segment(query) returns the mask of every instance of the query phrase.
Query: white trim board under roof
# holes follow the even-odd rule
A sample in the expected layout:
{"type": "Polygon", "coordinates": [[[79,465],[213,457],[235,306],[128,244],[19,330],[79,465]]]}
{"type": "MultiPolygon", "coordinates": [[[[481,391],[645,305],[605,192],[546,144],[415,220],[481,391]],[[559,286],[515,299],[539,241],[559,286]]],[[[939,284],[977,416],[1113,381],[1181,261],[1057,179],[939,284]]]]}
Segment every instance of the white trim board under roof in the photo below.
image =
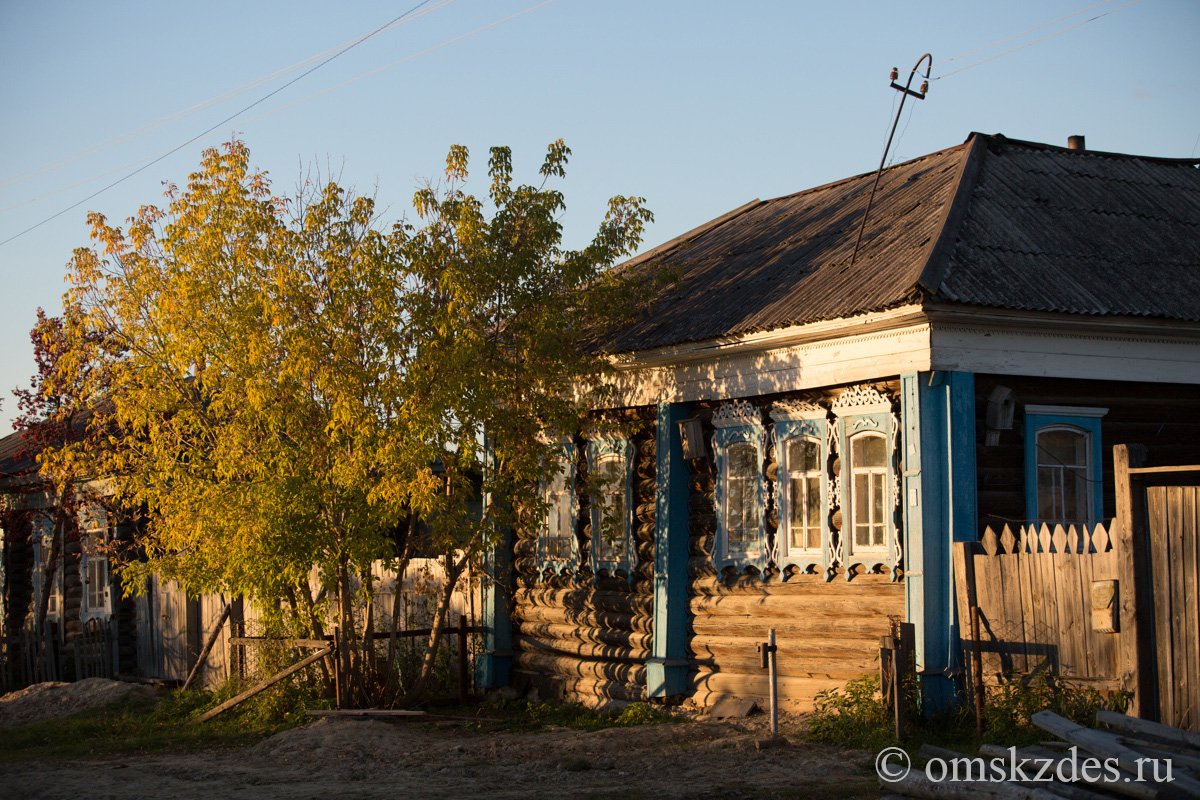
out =
{"type": "Polygon", "coordinates": [[[915,305],[893,310],[751,334],[661,348],[614,357],[619,392],[613,406],[724,399],[802,390],[932,370],[1089,379],[1200,384],[1200,323],[1133,318],[1119,318],[1015,311],[922,309],[915,305]]]}

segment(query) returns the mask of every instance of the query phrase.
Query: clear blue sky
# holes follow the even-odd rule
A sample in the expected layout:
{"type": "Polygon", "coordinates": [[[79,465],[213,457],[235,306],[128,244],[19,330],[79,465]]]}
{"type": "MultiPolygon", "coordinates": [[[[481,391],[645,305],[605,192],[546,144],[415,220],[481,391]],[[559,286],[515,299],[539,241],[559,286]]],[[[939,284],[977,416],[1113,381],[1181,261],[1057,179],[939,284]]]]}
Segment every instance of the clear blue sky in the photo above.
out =
{"type": "MultiPolygon", "coordinates": [[[[362,193],[375,192],[392,219],[410,212],[412,193],[425,178],[438,176],[450,144],[467,144],[481,176],[489,145],[510,145],[519,175],[532,177],[547,143],[562,137],[575,153],[565,183],[567,244],[583,245],[613,194],[644,195],[657,218],[645,242],[651,247],[756,197],[768,199],[876,168],[898,98],[886,79],[893,65],[906,74],[923,52],[934,55],[934,80],[928,100],[907,102],[889,163],[962,143],[971,130],[1063,145],[1070,134],[1085,134],[1091,149],[1185,158],[1200,153],[1200,5],[1196,0],[1115,0],[972,55],[950,59],[1094,6],[1098,0],[873,2],[555,0],[450,44],[438,46],[534,6],[539,0],[430,0],[421,16],[366,41],[202,139],[0,248],[0,433],[7,432],[17,407],[9,391],[34,371],[28,336],[38,306],[57,313],[71,249],[88,243],[87,210],[123,221],[141,204],[159,203],[164,179],[182,183],[199,162],[200,151],[238,133],[281,192],[291,191],[305,166],[316,163],[362,193]],[[974,67],[980,61],[1047,36],[1052,37],[974,67]],[[404,59],[408,60],[338,88],[331,88],[404,59]]],[[[150,125],[371,32],[420,1],[202,0],[187,3],[0,0],[0,241],[7,240],[132,172],[132,165],[176,148],[301,73],[296,72],[132,139],[20,181],[14,179],[150,125]]]]}

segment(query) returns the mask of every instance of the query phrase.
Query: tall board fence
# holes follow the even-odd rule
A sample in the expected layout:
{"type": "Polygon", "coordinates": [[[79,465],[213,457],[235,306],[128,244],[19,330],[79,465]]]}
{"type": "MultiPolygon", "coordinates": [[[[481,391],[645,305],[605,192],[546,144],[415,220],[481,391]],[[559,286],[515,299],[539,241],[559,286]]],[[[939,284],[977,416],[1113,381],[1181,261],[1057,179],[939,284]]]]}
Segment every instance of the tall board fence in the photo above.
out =
{"type": "Polygon", "coordinates": [[[1146,489],[1147,499],[1150,570],[1156,675],[1155,689],[1160,720],[1177,727],[1200,731],[1200,593],[1197,588],[1200,570],[1197,513],[1200,508],[1200,486],[1153,486],[1146,489]]]}
{"type": "Polygon", "coordinates": [[[987,528],[980,542],[958,543],[955,559],[960,631],[964,631],[964,646],[972,650],[977,643],[969,638],[972,607],[980,611],[980,649],[983,681],[993,683],[1008,675],[1022,675],[1043,671],[1091,683],[1103,691],[1124,688],[1120,673],[1119,636],[1116,630],[1118,560],[1109,526],[1041,526],[987,528]]]}
{"type": "Polygon", "coordinates": [[[959,628],[968,667],[976,650],[980,656],[979,676],[985,683],[1042,671],[1084,683],[1102,691],[1124,690],[1132,695],[1131,714],[1200,731],[1200,486],[1179,485],[1200,478],[1200,466],[1141,467],[1142,448],[1120,445],[1113,449],[1117,516],[1108,523],[1088,526],[1037,525],[986,529],[980,542],[956,543],[954,555],[959,628]],[[978,638],[971,637],[971,618],[977,611],[980,624],[978,638]]]}

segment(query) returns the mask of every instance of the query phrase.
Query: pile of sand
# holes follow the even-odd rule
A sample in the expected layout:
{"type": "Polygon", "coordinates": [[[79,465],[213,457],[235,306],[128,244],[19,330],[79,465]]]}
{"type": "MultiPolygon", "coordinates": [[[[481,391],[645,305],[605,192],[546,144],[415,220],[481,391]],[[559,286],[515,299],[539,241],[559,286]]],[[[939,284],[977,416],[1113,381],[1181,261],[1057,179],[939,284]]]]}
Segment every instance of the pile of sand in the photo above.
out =
{"type": "Polygon", "coordinates": [[[46,720],[70,716],[92,708],[130,699],[154,696],[154,688],[145,685],[121,682],[100,678],[89,678],[73,683],[51,682],[37,684],[0,696],[0,728],[9,728],[46,720]]]}

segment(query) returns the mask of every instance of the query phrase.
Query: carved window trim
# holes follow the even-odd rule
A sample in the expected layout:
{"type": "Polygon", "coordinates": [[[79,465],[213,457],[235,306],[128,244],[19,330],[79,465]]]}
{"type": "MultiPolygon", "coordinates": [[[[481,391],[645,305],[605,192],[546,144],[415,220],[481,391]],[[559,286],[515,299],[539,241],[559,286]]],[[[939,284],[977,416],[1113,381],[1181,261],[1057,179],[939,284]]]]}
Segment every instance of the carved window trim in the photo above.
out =
{"type": "Polygon", "coordinates": [[[894,580],[898,580],[903,562],[903,554],[899,519],[900,485],[898,454],[900,424],[891,397],[870,386],[857,386],[847,391],[832,407],[837,416],[838,448],[841,463],[838,478],[838,499],[841,509],[842,523],[838,538],[840,559],[848,581],[858,567],[866,571],[886,570],[894,580]],[[854,526],[852,440],[865,433],[874,433],[885,437],[886,466],[884,485],[885,544],[881,547],[854,546],[854,526]]]}
{"type": "Polygon", "coordinates": [[[556,474],[541,482],[540,491],[542,501],[547,504],[547,512],[539,527],[538,548],[539,573],[544,574],[547,570],[559,575],[571,572],[579,560],[579,548],[576,528],[578,517],[578,501],[575,490],[577,468],[575,461],[577,449],[574,443],[557,445],[559,470],[556,474]],[[568,555],[551,554],[551,540],[559,538],[552,530],[552,522],[557,520],[565,507],[558,502],[564,499],[568,520],[567,524],[569,549],[568,555]]]}
{"type": "Polygon", "coordinates": [[[767,488],[763,473],[763,465],[765,458],[765,438],[759,411],[750,403],[741,401],[724,404],[713,414],[712,423],[716,429],[713,435],[713,447],[717,477],[715,493],[715,508],[717,515],[717,534],[714,538],[712,557],[714,567],[719,575],[729,567],[740,573],[750,567],[756,568],[765,580],[766,568],[770,561],[770,550],[766,535],[765,520],[767,508],[767,488]],[[737,445],[749,445],[754,448],[755,468],[747,478],[753,481],[752,493],[757,514],[757,552],[729,553],[728,542],[727,509],[729,490],[730,450],[737,445]]]}
{"type": "Polygon", "coordinates": [[[633,476],[634,472],[633,451],[628,439],[612,437],[589,441],[587,451],[589,474],[593,484],[593,493],[590,505],[591,537],[590,557],[593,573],[598,579],[603,569],[613,576],[617,576],[623,571],[627,580],[632,581],[635,556],[632,534],[633,502],[633,476]],[[598,497],[604,489],[597,482],[602,463],[613,458],[620,459],[625,468],[620,488],[624,496],[624,519],[620,522],[618,535],[623,543],[623,557],[615,559],[601,558],[601,545],[605,532],[603,528],[602,512],[598,497]]]}
{"type": "Polygon", "coordinates": [[[778,500],[779,528],[776,535],[778,554],[777,563],[785,581],[789,577],[788,568],[795,567],[798,575],[815,568],[828,579],[831,567],[829,514],[830,510],[829,441],[826,411],[815,405],[801,411],[793,406],[773,409],[771,415],[776,421],[773,429],[778,463],[776,496],[778,500]],[[817,445],[819,470],[820,543],[816,548],[793,549],[791,545],[791,498],[790,483],[793,472],[789,459],[789,444],[797,440],[809,441],[817,445]]]}

